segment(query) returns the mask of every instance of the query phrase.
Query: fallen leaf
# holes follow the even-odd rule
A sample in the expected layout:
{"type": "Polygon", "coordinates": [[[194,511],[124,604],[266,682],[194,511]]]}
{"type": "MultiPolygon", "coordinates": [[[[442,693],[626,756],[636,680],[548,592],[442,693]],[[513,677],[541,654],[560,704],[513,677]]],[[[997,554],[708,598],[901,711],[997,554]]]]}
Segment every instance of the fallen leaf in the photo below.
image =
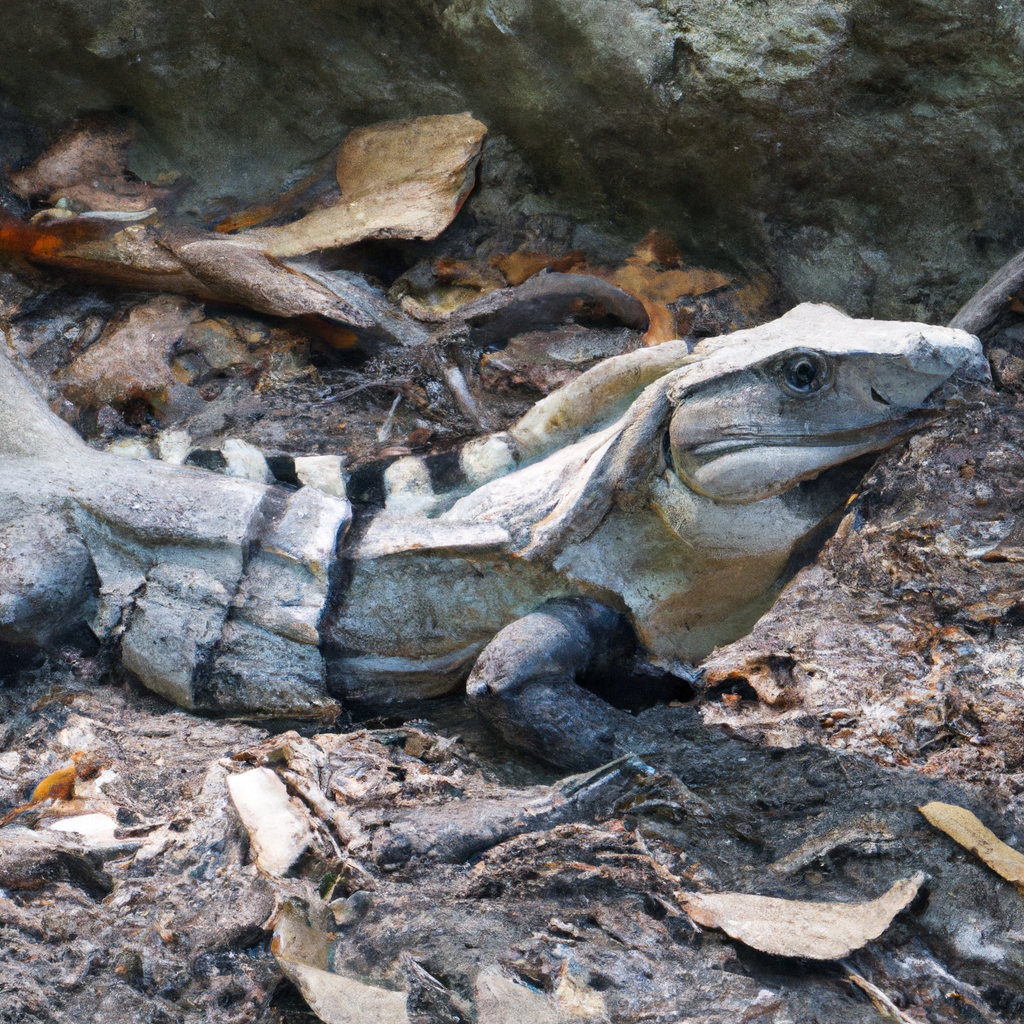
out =
{"type": "Polygon", "coordinates": [[[473,991],[479,1024],[559,1024],[576,1019],[569,1010],[562,1007],[551,997],[505,977],[497,966],[487,966],[479,972],[473,984],[473,991]]]}
{"type": "MultiPolygon", "coordinates": [[[[670,304],[680,299],[702,295],[730,286],[730,281],[719,272],[702,269],[681,269],[681,251],[670,238],[653,230],[634,247],[634,255],[627,258],[624,265],[618,268],[598,267],[581,264],[573,266],[573,273],[592,276],[610,282],[640,300],[647,314],[648,324],[643,340],[646,346],[655,346],[677,338],[683,333],[670,304]]],[[[504,266],[499,267],[509,276],[504,266]]]]}
{"type": "Polygon", "coordinates": [[[272,921],[273,933],[271,951],[285,974],[299,990],[313,1012],[326,1024],[364,1024],[369,1021],[379,1024],[408,1024],[409,1018],[406,1008],[407,992],[366,983],[356,978],[334,973],[329,970],[331,933],[311,926],[301,911],[289,901],[285,901],[279,908],[272,921]]]}
{"type": "Polygon", "coordinates": [[[85,218],[73,217],[68,221],[50,222],[40,225],[25,222],[10,214],[6,210],[0,209],[0,252],[18,253],[30,258],[45,259],[57,255],[64,249],[84,239],[101,238],[111,230],[106,224],[85,218]]]}
{"type": "Polygon", "coordinates": [[[93,114],[81,118],[65,129],[51,147],[31,165],[10,175],[11,187],[23,198],[41,199],[52,204],[62,199],[74,209],[134,212],[146,210],[154,202],[167,196],[167,191],[139,179],[127,169],[128,154],[135,140],[135,125],[126,118],[104,114],[93,114]]]}
{"type": "Polygon", "coordinates": [[[776,955],[823,960],[839,959],[881,935],[895,916],[913,900],[925,877],[921,872],[898,881],[882,896],[869,902],[852,904],[797,901],[738,893],[709,894],[677,892],[676,899],[696,924],[720,929],[730,936],[756,949],[776,955]]]}
{"type": "Polygon", "coordinates": [[[494,256],[490,261],[492,265],[502,272],[509,285],[515,287],[543,270],[548,269],[558,272],[568,272],[585,261],[585,253],[581,250],[574,250],[562,256],[557,257],[541,252],[520,250],[507,255],[494,256]]]}
{"type": "Polygon", "coordinates": [[[650,326],[643,340],[646,345],[657,345],[679,336],[674,314],[668,304],[681,298],[706,294],[729,285],[729,280],[717,272],[703,269],[681,270],[661,270],[653,265],[644,264],[638,256],[627,260],[627,265],[613,272],[607,279],[634,295],[643,302],[650,319],[650,326]]]}
{"type": "Polygon", "coordinates": [[[975,854],[989,867],[1024,894],[1024,855],[1001,841],[971,812],[960,806],[938,802],[930,802],[918,808],[931,824],[943,831],[961,845],[975,854]]]}
{"type": "Polygon", "coordinates": [[[31,803],[38,803],[48,799],[55,799],[66,800],[71,799],[74,793],[74,786],[77,776],[77,768],[72,764],[56,770],[39,782],[33,791],[31,798],[31,803]]]}
{"type": "Polygon", "coordinates": [[[656,229],[652,229],[634,248],[634,254],[646,263],[660,263],[666,268],[681,268],[683,256],[681,249],[671,237],[656,229]]]}
{"type": "Polygon", "coordinates": [[[338,154],[337,181],[343,195],[336,203],[313,211],[285,226],[253,229],[232,237],[239,242],[277,257],[302,255],[323,248],[346,245],[368,238],[434,238],[451,223],[472,187],[486,127],[468,114],[421,117],[355,129],[345,139],[338,154]]]}
{"type": "Polygon", "coordinates": [[[371,1021],[375,1024],[408,1024],[410,1019],[406,1010],[406,993],[363,983],[357,979],[336,974],[278,957],[278,961],[284,973],[297,988],[318,1018],[326,1024],[366,1024],[371,1021]]]}

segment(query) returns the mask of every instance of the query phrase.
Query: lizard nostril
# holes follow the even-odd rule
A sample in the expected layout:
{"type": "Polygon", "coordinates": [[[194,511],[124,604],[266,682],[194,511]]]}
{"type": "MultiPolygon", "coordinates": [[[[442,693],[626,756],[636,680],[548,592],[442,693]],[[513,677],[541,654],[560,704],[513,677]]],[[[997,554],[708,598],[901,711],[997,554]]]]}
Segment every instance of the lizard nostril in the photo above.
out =
{"type": "Polygon", "coordinates": [[[875,401],[887,406],[891,406],[891,403],[875,390],[874,386],[870,388],[871,396],[875,401]]]}

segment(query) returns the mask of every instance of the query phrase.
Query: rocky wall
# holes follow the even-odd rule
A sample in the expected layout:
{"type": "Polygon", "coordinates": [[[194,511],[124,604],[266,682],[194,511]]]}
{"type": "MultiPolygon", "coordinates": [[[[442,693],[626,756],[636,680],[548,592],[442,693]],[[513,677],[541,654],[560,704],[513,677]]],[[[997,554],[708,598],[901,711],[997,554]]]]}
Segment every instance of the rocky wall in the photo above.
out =
{"type": "Polygon", "coordinates": [[[8,4],[0,47],[0,104],[44,130],[15,139],[7,151],[32,155],[48,129],[87,109],[118,109],[134,115],[150,133],[135,166],[144,177],[175,169],[194,181],[192,200],[199,211],[275,192],[295,171],[332,148],[352,126],[418,114],[471,111],[524,156],[532,178],[519,200],[526,210],[569,210],[603,236],[634,239],[655,224],[679,238],[696,264],[774,269],[797,300],[831,301],[855,315],[942,321],[1024,242],[1021,176],[1022,117],[1021,3],[990,0],[816,3],[769,0],[722,4],[701,0],[369,0],[298,0],[284,5],[263,0],[56,0],[48,4],[8,4]]]}

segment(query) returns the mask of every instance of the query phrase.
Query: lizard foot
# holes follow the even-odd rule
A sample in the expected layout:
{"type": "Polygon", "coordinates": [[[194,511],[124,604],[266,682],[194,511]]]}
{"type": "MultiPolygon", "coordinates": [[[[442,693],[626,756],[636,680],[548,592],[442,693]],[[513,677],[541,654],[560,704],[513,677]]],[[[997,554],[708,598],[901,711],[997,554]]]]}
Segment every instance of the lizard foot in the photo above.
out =
{"type": "Polygon", "coordinates": [[[591,600],[555,600],[503,628],[481,653],[466,684],[470,702],[507,742],[558,768],[583,769],[603,764],[625,752],[619,741],[631,732],[632,718],[585,689],[577,680],[597,678],[607,685],[610,676],[628,677],[628,663],[635,645],[631,630],[622,615],[591,600]]]}

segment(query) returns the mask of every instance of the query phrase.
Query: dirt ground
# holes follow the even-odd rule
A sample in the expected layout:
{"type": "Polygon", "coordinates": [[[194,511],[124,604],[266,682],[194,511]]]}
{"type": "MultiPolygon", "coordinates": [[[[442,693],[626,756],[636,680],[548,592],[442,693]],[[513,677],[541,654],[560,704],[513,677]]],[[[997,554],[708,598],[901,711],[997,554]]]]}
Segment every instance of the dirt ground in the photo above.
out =
{"type": "MultiPolygon", "coordinates": [[[[323,1020],[537,1022],[568,1020],[698,1022],[1012,1022],[1024,1018],[1024,896],[918,812],[930,800],[967,807],[1012,849],[1024,843],[1023,691],[1024,319],[1010,311],[985,332],[994,385],[965,392],[955,413],[878,461],[815,561],[801,569],[751,635],[712,655],[695,679],[692,696],[640,712],[636,754],[588,776],[563,779],[503,746],[456,697],[402,710],[389,720],[267,723],[203,718],[175,708],[137,686],[109,649],[3,654],[0,700],[0,1021],[309,1022],[325,975],[350,987],[323,1020]],[[922,871],[919,894],[875,940],[831,961],[772,955],[693,922],[680,905],[688,893],[725,891],[818,902],[863,903],[922,871]],[[305,838],[284,870],[266,870],[229,787],[255,767],[278,780],[305,838]]],[[[285,484],[293,455],[344,451],[351,471],[411,452],[445,452],[463,439],[501,426],[600,358],[642,345],[642,332],[598,311],[553,325],[532,308],[507,347],[480,330],[438,346],[357,348],[294,324],[221,305],[96,287],[12,262],[0,277],[3,332],[59,412],[96,446],[155,450],[174,429],[188,432],[193,464],[215,468],[220,445],[231,436],[260,448],[285,484]],[[117,364],[118,332],[132,330],[133,317],[150,317],[158,351],[146,366],[117,364]]],[[[445,245],[383,246],[345,257],[395,295],[430,304],[447,288],[474,289],[499,237],[506,249],[566,257],[566,232],[537,218],[510,226],[458,220],[445,245]]],[[[664,305],[676,331],[697,338],[772,318],[786,301],[769,287],[736,280],[664,305]]],[[[669,254],[645,251],[644,274],[682,273],[669,254]]]]}

